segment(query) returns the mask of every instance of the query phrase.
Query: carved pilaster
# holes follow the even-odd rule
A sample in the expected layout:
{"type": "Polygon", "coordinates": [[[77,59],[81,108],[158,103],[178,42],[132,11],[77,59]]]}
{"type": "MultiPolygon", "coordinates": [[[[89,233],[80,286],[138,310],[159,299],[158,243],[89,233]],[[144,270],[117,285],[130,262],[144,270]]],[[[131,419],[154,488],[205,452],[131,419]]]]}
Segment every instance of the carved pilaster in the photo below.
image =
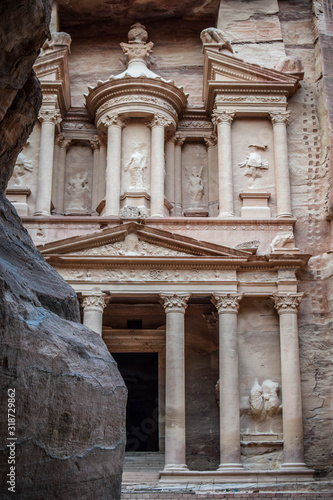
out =
{"type": "Polygon", "coordinates": [[[181,312],[185,313],[187,306],[187,302],[189,299],[191,294],[181,294],[177,293],[171,294],[166,294],[162,293],[160,296],[161,300],[159,301],[164,308],[166,313],[174,311],[181,312]]]}
{"type": "Polygon", "coordinates": [[[273,124],[279,123],[283,123],[287,126],[289,124],[290,112],[288,111],[274,111],[276,112],[271,112],[269,113],[271,120],[273,124]]]}
{"type": "Polygon", "coordinates": [[[93,151],[98,150],[100,147],[101,142],[99,137],[100,136],[96,135],[91,138],[90,141],[90,145],[93,151]]]}
{"type": "Polygon", "coordinates": [[[229,293],[223,294],[215,293],[212,298],[211,301],[215,306],[217,308],[218,314],[227,313],[233,313],[237,314],[240,304],[241,299],[243,298],[243,294],[234,293],[236,294],[229,293]]]}
{"type": "Polygon", "coordinates": [[[304,293],[297,293],[279,294],[277,293],[270,297],[279,315],[287,313],[293,313],[297,314],[301,302],[303,297],[304,297],[304,293]]]}

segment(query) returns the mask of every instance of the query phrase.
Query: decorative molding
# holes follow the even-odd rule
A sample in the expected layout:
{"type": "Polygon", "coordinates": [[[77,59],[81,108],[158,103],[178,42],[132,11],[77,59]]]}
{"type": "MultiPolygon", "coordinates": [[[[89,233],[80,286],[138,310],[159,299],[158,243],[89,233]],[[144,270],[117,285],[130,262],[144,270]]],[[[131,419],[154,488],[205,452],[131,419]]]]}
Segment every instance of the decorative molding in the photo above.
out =
{"type": "Polygon", "coordinates": [[[288,111],[277,111],[275,112],[270,112],[269,115],[273,124],[274,125],[278,123],[283,123],[287,126],[289,124],[290,112],[288,111]]]}
{"type": "Polygon", "coordinates": [[[273,302],[274,306],[277,311],[279,315],[289,313],[287,314],[293,313],[297,314],[301,301],[305,294],[303,293],[291,293],[283,294],[277,293],[270,297],[273,302]]]}
{"type": "Polygon", "coordinates": [[[188,304],[187,303],[191,295],[192,294],[181,294],[177,293],[171,294],[161,293],[160,296],[161,300],[160,301],[161,305],[164,307],[166,314],[170,312],[181,312],[185,314],[186,309],[188,304]]]}
{"type": "Polygon", "coordinates": [[[238,313],[239,308],[241,299],[242,299],[244,294],[233,293],[229,293],[225,294],[214,293],[211,302],[214,304],[218,311],[218,314],[227,313],[238,313]]]}
{"type": "Polygon", "coordinates": [[[171,113],[172,115],[176,116],[175,109],[169,104],[161,99],[157,97],[152,97],[149,95],[144,95],[132,94],[130,95],[126,95],[110,99],[99,107],[96,113],[99,115],[106,111],[115,106],[127,103],[146,103],[153,104],[157,106],[165,109],[171,113]]]}
{"type": "Polygon", "coordinates": [[[212,121],[214,125],[224,122],[231,124],[237,112],[233,111],[217,111],[215,110],[212,114],[212,121]]]}
{"type": "Polygon", "coordinates": [[[215,99],[215,104],[230,102],[240,103],[275,103],[286,102],[286,96],[276,96],[254,95],[238,95],[236,94],[232,95],[222,94],[218,94],[215,99]]]}

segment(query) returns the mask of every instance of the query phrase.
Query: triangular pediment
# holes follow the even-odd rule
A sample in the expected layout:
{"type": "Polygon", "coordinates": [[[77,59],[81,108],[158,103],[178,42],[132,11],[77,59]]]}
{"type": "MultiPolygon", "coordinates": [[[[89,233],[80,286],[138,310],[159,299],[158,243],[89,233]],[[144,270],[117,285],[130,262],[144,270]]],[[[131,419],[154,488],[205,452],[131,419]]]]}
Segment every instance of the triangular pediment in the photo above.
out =
{"type": "Polygon", "coordinates": [[[253,92],[267,93],[274,92],[280,92],[285,95],[291,96],[296,91],[299,86],[299,81],[303,76],[300,74],[291,74],[263,67],[256,64],[248,63],[231,55],[227,55],[211,48],[205,48],[203,98],[206,103],[211,92],[227,90],[253,92]]]}
{"type": "Polygon", "coordinates": [[[250,256],[249,252],[201,241],[167,231],[132,222],[83,236],[73,237],[39,246],[38,248],[45,257],[56,256],[63,256],[86,259],[100,257],[106,258],[119,257],[129,258],[142,257],[173,257],[210,256],[240,259],[246,259],[250,256]]]}

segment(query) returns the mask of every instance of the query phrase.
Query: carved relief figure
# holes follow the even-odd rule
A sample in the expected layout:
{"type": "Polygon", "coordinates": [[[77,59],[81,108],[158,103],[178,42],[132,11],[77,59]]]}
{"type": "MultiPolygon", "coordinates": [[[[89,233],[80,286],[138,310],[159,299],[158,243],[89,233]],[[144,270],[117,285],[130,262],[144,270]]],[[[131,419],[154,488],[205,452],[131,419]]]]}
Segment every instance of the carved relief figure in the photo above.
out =
{"type": "Polygon", "coordinates": [[[23,185],[23,181],[22,177],[27,173],[25,172],[29,172],[31,173],[33,169],[33,165],[32,161],[27,161],[24,154],[20,153],[17,158],[12,177],[11,178],[10,185],[18,186],[22,186],[23,185]]]}
{"type": "Polygon", "coordinates": [[[143,152],[137,150],[132,154],[130,159],[125,168],[125,172],[129,172],[130,176],[131,183],[128,189],[133,190],[144,189],[146,184],[147,155],[143,152]]]}
{"type": "Polygon", "coordinates": [[[88,203],[88,187],[87,174],[83,175],[76,173],[74,177],[68,181],[68,192],[70,196],[70,201],[68,207],[70,209],[74,209],[78,210],[87,209],[88,203]]]}
{"type": "Polygon", "coordinates": [[[259,151],[261,150],[265,151],[268,145],[262,145],[250,144],[248,147],[250,151],[247,155],[246,158],[243,162],[239,162],[238,165],[242,168],[246,167],[245,175],[251,177],[252,181],[251,186],[256,178],[262,177],[262,170],[268,170],[268,162],[263,160],[261,155],[259,151]]]}
{"type": "Polygon", "coordinates": [[[202,176],[204,167],[202,166],[198,168],[200,169],[192,170],[185,166],[185,173],[187,181],[186,189],[190,197],[190,201],[193,203],[198,203],[202,201],[204,194],[204,186],[202,176]]]}
{"type": "Polygon", "coordinates": [[[273,252],[278,248],[283,248],[288,245],[293,244],[294,247],[295,245],[295,241],[294,234],[292,233],[287,233],[285,234],[279,234],[274,237],[270,245],[271,252],[273,252]]]}
{"type": "Polygon", "coordinates": [[[255,381],[250,392],[249,400],[252,419],[262,421],[268,416],[273,417],[279,414],[282,410],[282,406],[277,394],[279,390],[279,384],[268,379],[263,382],[261,387],[256,378],[255,381]]]}

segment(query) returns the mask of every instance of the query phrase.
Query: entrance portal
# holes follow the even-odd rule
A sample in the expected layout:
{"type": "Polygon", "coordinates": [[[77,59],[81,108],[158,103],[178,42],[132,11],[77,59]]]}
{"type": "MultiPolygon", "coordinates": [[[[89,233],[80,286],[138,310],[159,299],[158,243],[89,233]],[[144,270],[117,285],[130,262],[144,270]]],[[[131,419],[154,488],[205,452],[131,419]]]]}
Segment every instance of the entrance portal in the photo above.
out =
{"type": "Polygon", "coordinates": [[[158,353],[114,353],[112,355],[117,363],[120,372],[124,380],[128,390],[128,398],[126,416],[126,430],[127,438],[126,451],[159,451],[158,420],[158,353]]]}

